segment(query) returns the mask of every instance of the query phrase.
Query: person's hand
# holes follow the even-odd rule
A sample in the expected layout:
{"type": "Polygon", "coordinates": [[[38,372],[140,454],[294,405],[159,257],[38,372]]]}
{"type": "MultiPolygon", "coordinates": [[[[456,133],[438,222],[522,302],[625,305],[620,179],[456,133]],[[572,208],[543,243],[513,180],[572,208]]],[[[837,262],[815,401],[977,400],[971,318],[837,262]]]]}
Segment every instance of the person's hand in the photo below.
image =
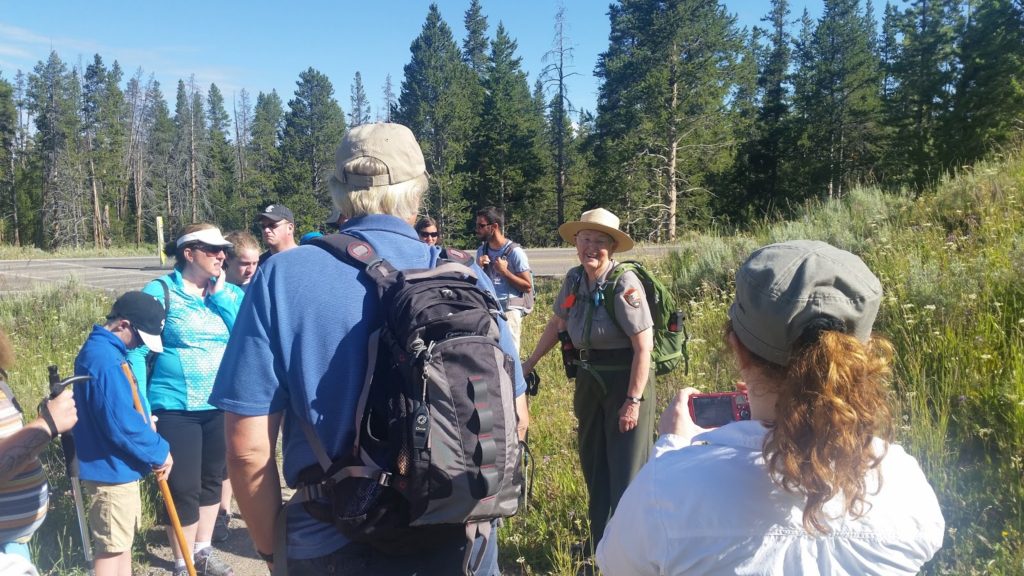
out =
{"type": "Polygon", "coordinates": [[[150,418],[150,425],[151,429],[155,432],[157,431],[157,426],[156,421],[157,423],[158,417],[155,415],[151,415],[150,418]]]}
{"type": "Polygon", "coordinates": [[[491,262],[489,256],[486,254],[482,254],[482,255],[478,257],[478,265],[482,268],[486,267],[491,262]]]}
{"type": "Polygon", "coordinates": [[[522,367],[522,371],[524,375],[528,374],[533,371],[535,367],[535,363],[531,362],[531,358],[526,360],[522,361],[521,365],[522,367]]]}
{"type": "Polygon", "coordinates": [[[224,287],[226,283],[226,273],[223,269],[220,274],[214,279],[211,279],[208,292],[209,294],[213,294],[221,291],[224,287]]]}
{"type": "Polygon", "coordinates": [[[158,481],[162,481],[167,480],[173,466],[173,459],[171,453],[169,452],[163,464],[153,467],[153,471],[155,476],[158,481]]]}
{"type": "Polygon", "coordinates": [[[637,427],[640,412],[639,403],[635,403],[628,399],[626,399],[618,411],[619,419],[619,429],[622,434],[637,427]]]}
{"type": "Polygon", "coordinates": [[[508,270],[508,263],[507,258],[499,257],[493,262],[495,271],[501,275],[505,275],[508,270]]]}
{"type": "Polygon", "coordinates": [[[688,387],[677,392],[677,393],[661,416],[658,429],[660,435],[669,434],[677,435],[685,438],[687,442],[691,441],[694,437],[708,430],[697,425],[690,416],[688,405],[689,397],[699,391],[692,387],[688,387]]]}
{"type": "Polygon", "coordinates": [[[76,406],[73,397],[73,389],[69,386],[58,396],[45,402],[46,409],[49,413],[58,434],[61,434],[72,429],[78,419],[76,406]]]}

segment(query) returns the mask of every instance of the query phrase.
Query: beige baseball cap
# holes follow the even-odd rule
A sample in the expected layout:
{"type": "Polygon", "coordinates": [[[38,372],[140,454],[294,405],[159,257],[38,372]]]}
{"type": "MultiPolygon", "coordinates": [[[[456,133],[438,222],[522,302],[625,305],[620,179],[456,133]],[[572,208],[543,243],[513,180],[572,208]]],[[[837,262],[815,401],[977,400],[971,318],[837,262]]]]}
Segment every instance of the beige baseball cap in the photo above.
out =
{"type": "Polygon", "coordinates": [[[398,184],[413,179],[426,176],[426,168],[424,158],[418,142],[410,129],[403,125],[391,123],[376,123],[357,126],[348,131],[336,151],[336,170],[331,179],[331,186],[341,185],[349,189],[364,189],[372,187],[398,184]],[[387,174],[371,176],[354,174],[345,171],[346,164],[359,157],[372,157],[387,166],[387,174]]]}

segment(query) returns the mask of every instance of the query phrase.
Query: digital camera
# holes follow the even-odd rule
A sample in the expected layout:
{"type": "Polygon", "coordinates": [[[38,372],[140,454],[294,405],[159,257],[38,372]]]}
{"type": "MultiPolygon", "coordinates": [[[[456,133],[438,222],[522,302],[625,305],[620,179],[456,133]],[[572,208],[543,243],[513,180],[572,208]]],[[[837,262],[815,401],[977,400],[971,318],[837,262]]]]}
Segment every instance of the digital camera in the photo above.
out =
{"type": "Polygon", "coordinates": [[[688,406],[691,417],[698,426],[705,428],[716,428],[733,421],[744,420],[750,420],[751,416],[747,394],[743,392],[727,392],[723,393],[699,393],[689,396],[688,406]]]}

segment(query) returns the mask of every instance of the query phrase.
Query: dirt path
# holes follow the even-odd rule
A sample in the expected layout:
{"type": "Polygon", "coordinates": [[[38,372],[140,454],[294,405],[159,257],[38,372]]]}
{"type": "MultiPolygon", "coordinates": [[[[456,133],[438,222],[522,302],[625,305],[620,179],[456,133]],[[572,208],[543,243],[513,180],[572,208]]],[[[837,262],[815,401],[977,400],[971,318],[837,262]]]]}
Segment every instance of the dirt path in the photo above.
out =
{"type": "MultiPolygon", "coordinates": [[[[217,556],[233,568],[235,576],[266,576],[268,572],[266,564],[258,556],[247,531],[245,523],[237,514],[230,520],[228,540],[214,544],[217,556]]],[[[151,530],[146,536],[148,553],[146,560],[149,564],[148,576],[169,576],[174,566],[172,551],[168,545],[162,526],[151,530]]]]}

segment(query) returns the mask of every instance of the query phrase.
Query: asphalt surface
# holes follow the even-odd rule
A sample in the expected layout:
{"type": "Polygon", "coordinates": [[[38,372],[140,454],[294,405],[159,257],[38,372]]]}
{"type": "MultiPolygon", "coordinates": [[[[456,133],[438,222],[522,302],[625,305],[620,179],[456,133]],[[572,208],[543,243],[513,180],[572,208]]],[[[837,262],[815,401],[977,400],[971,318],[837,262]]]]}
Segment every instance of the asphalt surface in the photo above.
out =
{"type": "MultiPolygon", "coordinates": [[[[171,260],[162,266],[158,257],[140,257],[12,260],[0,260],[0,295],[27,292],[73,280],[83,286],[118,293],[142,287],[151,280],[168,272],[171,268],[171,260]]],[[[578,264],[574,248],[536,248],[527,250],[528,259],[535,275],[557,277],[564,275],[569,268],[578,264]]],[[[662,255],[675,249],[675,246],[640,246],[627,253],[617,255],[621,259],[662,255]]]]}

